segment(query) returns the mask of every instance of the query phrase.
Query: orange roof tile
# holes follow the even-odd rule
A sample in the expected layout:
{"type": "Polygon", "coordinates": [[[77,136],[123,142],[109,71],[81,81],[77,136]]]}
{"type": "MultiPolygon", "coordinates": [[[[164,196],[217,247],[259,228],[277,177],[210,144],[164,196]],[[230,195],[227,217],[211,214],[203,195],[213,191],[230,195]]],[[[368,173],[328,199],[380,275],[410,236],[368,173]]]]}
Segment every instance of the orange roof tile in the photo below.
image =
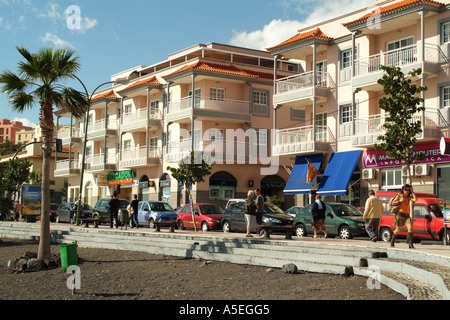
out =
{"type": "Polygon", "coordinates": [[[304,40],[317,39],[324,40],[329,41],[327,40],[332,40],[333,38],[327,36],[322,32],[320,28],[316,28],[316,29],[302,33],[298,34],[283,42],[275,46],[266,49],[269,51],[297,42],[304,41],[304,40]]]}
{"type": "Polygon", "coordinates": [[[240,68],[231,64],[223,64],[200,61],[196,62],[196,63],[189,65],[183,67],[169,75],[168,75],[163,78],[169,77],[186,72],[192,70],[203,71],[211,73],[232,75],[266,81],[273,81],[273,74],[261,72],[240,68]]]}
{"type": "Polygon", "coordinates": [[[93,102],[102,99],[119,99],[119,96],[112,90],[108,91],[106,91],[106,92],[95,95],[91,100],[91,102],[93,102]]]}
{"type": "MultiPolygon", "coordinates": [[[[417,5],[421,4],[425,4],[438,7],[446,5],[445,4],[430,0],[405,0],[392,4],[390,4],[380,8],[379,14],[382,16],[390,13],[408,8],[417,5]]],[[[371,12],[351,22],[343,23],[345,27],[362,22],[368,19],[376,13],[376,9],[371,12]]]]}
{"type": "Polygon", "coordinates": [[[153,76],[150,78],[138,81],[132,84],[121,90],[117,91],[119,93],[127,91],[131,89],[137,88],[137,87],[145,85],[162,86],[162,85],[155,76],[153,76]]]}

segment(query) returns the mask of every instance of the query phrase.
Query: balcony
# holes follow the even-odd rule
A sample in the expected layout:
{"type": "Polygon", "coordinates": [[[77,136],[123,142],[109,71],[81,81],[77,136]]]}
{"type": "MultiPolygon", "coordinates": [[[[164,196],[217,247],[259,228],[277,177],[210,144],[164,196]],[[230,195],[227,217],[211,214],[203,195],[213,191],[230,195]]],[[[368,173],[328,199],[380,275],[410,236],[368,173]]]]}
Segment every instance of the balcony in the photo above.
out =
{"type": "MultiPolygon", "coordinates": [[[[355,135],[352,136],[352,145],[355,147],[363,147],[361,148],[371,147],[376,143],[382,142],[377,138],[386,132],[384,125],[386,121],[387,114],[378,114],[367,117],[360,117],[355,120],[355,135]]],[[[420,142],[438,141],[440,138],[440,127],[447,126],[447,123],[441,114],[439,110],[425,110],[425,123],[423,120],[423,113],[416,113],[412,121],[416,122],[421,120],[423,133],[415,138],[420,142]]]]}
{"type": "Polygon", "coordinates": [[[116,170],[117,165],[117,158],[116,153],[109,152],[106,154],[102,153],[91,156],[86,156],[86,172],[93,173],[105,173],[116,170]]]}
{"type": "Polygon", "coordinates": [[[324,126],[317,126],[315,138],[313,138],[313,126],[307,126],[303,127],[279,130],[276,130],[273,148],[273,156],[296,155],[318,153],[327,153],[331,142],[336,141],[330,130],[324,126]]]}
{"type": "MultiPolygon", "coordinates": [[[[439,63],[443,62],[446,58],[440,47],[436,45],[425,44],[425,54],[422,66],[422,44],[413,45],[385,52],[355,60],[355,75],[352,80],[352,87],[362,88],[366,90],[381,90],[381,86],[376,82],[383,76],[382,66],[401,67],[403,73],[407,73],[418,68],[422,68],[423,74],[430,76],[436,73],[439,69],[439,63]]],[[[351,68],[341,70],[340,76],[342,82],[351,78],[348,73],[351,68]]]]}
{"type": "Polygon", "coordinates": [[[67,160],[57,161],[56,164],[54,175],[56,177],[64,177],[79,176],[80,174],[80,167],[81,169],[80,163],[78,160],[70,159],[71,160],[67,160]]]}
{"type": "Polygon", "coordinates": [[[161,154],[161,149],[156,147],[149,147],[147,155],[147,146],[139,147],[128,150],[122,150],[120,157],[120,168],[134,168],[152,166],[157,166],[160,164],[161,154]]]}
{"type": "Polygon", "coordinates": [[[103,141],[105,137],[115,136],[118,128],[118,122],[116,117],[109,117],[108,119],[104,119],[98,120],[93,123],[89,123],[88,128],[88,132],[87,136],[89,140],[96,141],[103,141]]]}
{"type": "MultiPolygon", "coordinates": [[[[208,97],[200,97],[198,100],[196,97],[193,115],[197,117],[197,120],[207,120],[220,121],[218,120],[237,122],[244,122],[251,121],[250,109],[250,105],[249,101],[244,101],[227,99],[223,100],[212,100],[208,97]]],[[[170,102],[166,119],[173,122],[187,122],[186,119],[190,119],[192,112],[192,97],[187,97],[182,99],[170,102]]]]}
{"type": "Polygon", "coordinates": [[[122,116],[120,120],[121,124],[121,131],[127,132],[144,131],[147,127],[152,127],[152,126],[156,127],[160,126],[161,114],[159,110],[152,109],[148,110],[148,108],[142,108],[144,109],[139,109],[133,112],[127,113],[122,116]]]}
{"type": "Polygon", "coordinates": [[[317,72],[315,82],[314,80],[313,71],[281,79],[276,81],[277,94],[274,95],[274,104],[288,106],[292,105],[297,107],[302,106],[311,105],[311,98],[318,98],[319,103],[324,102],[328,100],[329,90],[328,91],[331,81],[328,73],[317,72]]]}
{"type": "MultiPolygon", "coordinates": [[[[209,159],[217,164],[256,164],[258,157],[258,145],[255,138],[255,143],[250,143],[246,141],[231,140],[209,141],[195,141],[194,146],[194,151],[202,152],[202,154],[207,161],[209,159]]],[[[168,150],[165,156],[165,160],[168,162],[179,162],[184,158],[190,156],[191,150],[192,150],[191,139],[189,138],[175,142],[170,142],[168,145],[168,150]]],[[[271,156],[267,154],[261,154],[261,156],[271,156]]],[[[267,148],[267,144],[263,145],[267,148]]]]}
{"type": "Polygon", "coordinates": [[[64,145],[68,145],[76,143],[81,143],[82,139],[82,134],[80,129],[75,129],[73,128],[72,130],[68,129],[61,130],[57,132],[57,138],[62,140],[62,144],[64,145]]]}

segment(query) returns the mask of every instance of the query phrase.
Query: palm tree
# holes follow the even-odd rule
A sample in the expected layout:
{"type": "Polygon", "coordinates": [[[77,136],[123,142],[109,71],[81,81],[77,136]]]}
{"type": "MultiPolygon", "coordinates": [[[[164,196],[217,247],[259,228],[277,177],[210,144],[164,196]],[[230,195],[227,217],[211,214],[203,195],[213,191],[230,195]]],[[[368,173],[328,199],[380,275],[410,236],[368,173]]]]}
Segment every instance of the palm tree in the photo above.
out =
{"type": "Polygon", "coordinates": [[[88,104],[86,97],[83,93],[62,84],[66,80],[73,79],[80,66],[79,59],[73,50],[67,49],[60,49],[44,48],[35,53],[31,53],[23,47],[16,48],[25,60],[18,63],[18,74],[5,70],[0,76],[1,92],[8,94],[10,106],[16,111],[21,112],[31,108],[36,104],[40,104],[40,125],[43,139],[42,144],[43,159],[42,170],[42,182],[41,222],[40,239],[38,253],[38,257],[47,260],[51,259],[50,242],[50,166],[54,125],[53,116],[53,106],[57,107],[66,108],[77,118],[83,116],[88,104]]]}

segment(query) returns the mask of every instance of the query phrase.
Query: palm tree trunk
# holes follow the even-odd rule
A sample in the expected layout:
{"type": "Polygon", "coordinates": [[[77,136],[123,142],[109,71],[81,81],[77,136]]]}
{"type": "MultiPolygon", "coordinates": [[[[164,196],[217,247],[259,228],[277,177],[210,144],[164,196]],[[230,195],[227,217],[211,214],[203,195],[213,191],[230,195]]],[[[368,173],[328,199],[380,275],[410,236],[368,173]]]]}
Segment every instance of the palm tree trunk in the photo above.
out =
{"type": "Polygon", "coordinates": [[[41,116],[40,123],[43,140],[42,149],[43,155],[41,195],[42,195],[41,206],[41,220],[40,239],[38,253],[38,258],[46,260],[50,260],[51,256],[50,239],[50,168],[52,148],[53,128],[53,121],[52,106],[42,102],[41,105],[41,116]]]}

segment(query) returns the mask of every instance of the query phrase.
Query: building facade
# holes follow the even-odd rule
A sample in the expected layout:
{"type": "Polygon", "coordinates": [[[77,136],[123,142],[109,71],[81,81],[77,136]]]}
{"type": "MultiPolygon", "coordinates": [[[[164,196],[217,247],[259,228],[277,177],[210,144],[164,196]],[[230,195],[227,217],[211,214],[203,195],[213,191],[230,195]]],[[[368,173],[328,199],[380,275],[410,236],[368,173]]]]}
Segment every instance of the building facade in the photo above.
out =
{"type": "Polygon", "coordinates": [[[0,143],[3,143],[7,141],[10,141],[13,145],[20,142],[21,141],[16,141],[16,133],[20,131],[33,131],[33,128],[25,126],[24,126],[22,122],[18,121],[11,121],[7,119],[0,119],[0,143]]]}
{"type": "Polygon", "coordinates": [[[274,152],[280,156],[289,156],[296,159],[291,175],[302,176],[301,169],[310,157],[319,169],[320,173],[315,183],[307,186],[303,183],[290,185],[286,193],[296,194],[297,202],[301,204],[309,201],[310,192],[321,193],[334,199],[358,205],[364,205],[368,190],[398,190],[405,182],[406,173],[404,163],[395,161],[386,156],[385,152],[376,150],[374,144],[378,142],[378,136],[383,133],[386,115],[377,103],[383,95],[382,88],[376,81],[382,77],[381,65],[398,66],[405,73],[421,67],[423,76],[412,79],[416,84],[427,86],[428,90],[423,94],[425,111],[415,116],[415,121],[421,121],[423,133],[417,140],[416,151],[426,154],[425,160],[413,166],[412,181],[416,191],[434,193],[450,202],[450,158],[439,153],[440,138],[449,136],[450,78],[450,1],[397,0],[393,1],[377,1],[376,6],[355,12],[300,30],[291,38],[268,49],[277,61],[301,63],[301,71],[296,75],[277,80],[273,100],[277,121],[275,125],[276,133],[274,152]],[[288,109],[300,119],[293,127],[283,122],[282,109],[288,109]],[[338,181],[343,181],[345,186],[338,186],[338,181]]]}
{"type": "MultiPolygon", "coordinates": [[[[63,145],[74,150],[74,157],[57,162],[55,176],[68,178],[68,200],[73,201],[79,197],[83,141],[86,121],[88,126],[82,194],[82,201],[94,205],[99,198],[108,198],[120,187],[119,197],[131,200],[132,194],[138,194],[141,200],[165,200],[175,207],[187,202],[186,191],[171,175],[167,167],[177,167],[182,159],[189,155],[192,150],[199,151],[214,163],[212,174],[205,181],[194,186],[192,192],[195,201],[225,204],[228,199],[245,197],[249,189],[260,187],[266,194],[284,197],[283,189],[289,176],[283,165],[288,163],[289,158],[271,160],[271,145],[273,121],[272,102],[274,83],[274,60],[271,53],[214,43],[204,45],[196,45],[170,55],[167,60],[150,66],[141,66],[127,70],[112,76],[111,81],[128,79],[127,85],[116,85],[100,92],[93,97],[88,119],[71,119],[69,127],[58,130],[57,137],[63,140],[63,145]]],[[[280,62],[276,73],[279,78],[294,75],[299,69],[299,64],[292,62],[280,62]]],[[[294,124],[295,120],[290,118],[288,109],[282,112],[287,124],[294,124]]],[[[54,113],[59,117],[72,117],[64,109],[54,113]]],[[[286,200],[293,204],[293,197],[286,200]]]]}

